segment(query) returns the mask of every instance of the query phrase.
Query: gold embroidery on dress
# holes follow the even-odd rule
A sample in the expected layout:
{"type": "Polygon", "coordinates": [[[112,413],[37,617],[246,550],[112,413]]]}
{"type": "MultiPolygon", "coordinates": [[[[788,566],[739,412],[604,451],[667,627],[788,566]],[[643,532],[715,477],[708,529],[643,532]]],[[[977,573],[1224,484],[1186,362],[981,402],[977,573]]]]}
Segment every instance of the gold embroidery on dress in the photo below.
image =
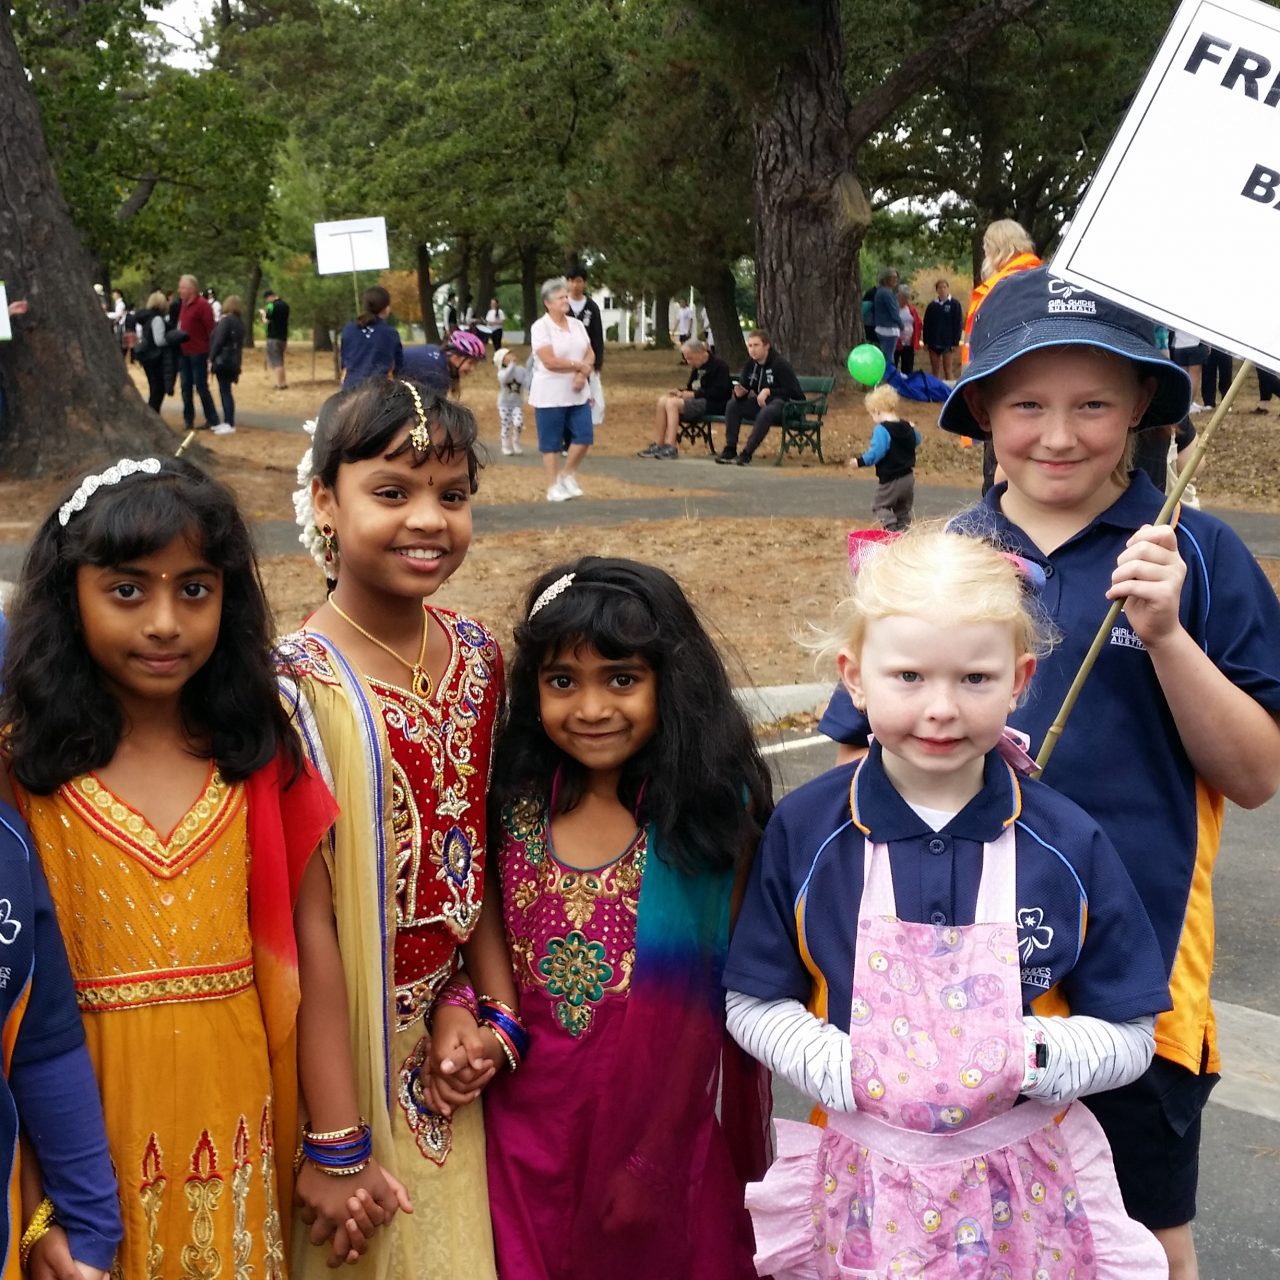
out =
{"type": "Polygon", "coordinates": [[[275,1162],[272,1109],[272,1100],[269,1096],[263,1108],[259,1129],[260,1155],[260,1167],[267,1209],[262,1228],[264,1252],[264,1280],[284,1280],[284,1250],[275,1179],[275,1162]]]}
{"type": "Polygon", "coordinates": [[[402,1064],[398,1074],[397,1097],[421,1155],[438,1165],[443,1165],[452,1148],[452,1126],[449,1118],[432,1111],[423,1091],[422,1074],[429,1041],[423,1036],[402,1064]]]}
{"type": "Polygon", "coordinates": [[[458,954],[456,950],[440,967],[433,972],[406,984],[396,984],[395,999],[397,1030],[404,1030],[425,1016],[433,1006],[437,996],[457,968],[458,954]]]}
{"type": "Polygon", "coordinates": [[[224,1187],[223,1179],[217,1168],[217,1153],[207,1128],[203,1131],[192,1155],[191,1170],[186,1179],[185,1190],[188,1208],[192,1216],[191,1233],[193,1242],[183,1246],[181,1256],[183,1280],[213,1280],[223,1272],[221,1258],[214,1244],[214,1215],[219,1207],[224,1187]]]}
{"type": "Polygon", "coordinates": [[[88,1012],[148,1005],[219,998],[249,989],[254,984],[254,965],[251,958],[219,969],[177,971],[124,975],[114,980],[86,980],[76,984],[77,1002],[82,1010],[88,1012]]]}
{"type": "Polygon", "coordinates": [[[250,1142],[246,1121],[243,1114],[239,1119],[234,1142],[234,1167],[232,1176],[234,1273],[235,1280],[251,1280],[252,1268],[250,1261],[252,1246],[252,1236],[246,1227],[248,1194],[253,1171],[250,1149],[250,1142]]]}
{"type": "Polygon", "coordinates": [[[159,1240],[159,1223],[167,1182],[163,1167],[163,1155],[156,1135],[152,1133],[145,1148],[141,1171],[142,1177],[139,1193],[147,1226],[147,1245],[145,1260],[148,1280],[162,1280],[162,1268],[164,1260],[164,1249],[159,1240]]]}

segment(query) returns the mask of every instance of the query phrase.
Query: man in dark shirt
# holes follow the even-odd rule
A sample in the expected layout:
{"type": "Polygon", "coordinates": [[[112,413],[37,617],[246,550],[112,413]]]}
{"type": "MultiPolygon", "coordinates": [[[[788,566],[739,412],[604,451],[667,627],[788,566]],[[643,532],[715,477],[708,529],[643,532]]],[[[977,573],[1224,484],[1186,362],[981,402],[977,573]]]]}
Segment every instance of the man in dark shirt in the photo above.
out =
{"type": "Polygon", "coordinates": [[[691,372],[685,389],[666,392],[657,401],[653,442],[637,456],[660,459],[678,458],[677,440],[680,422],[700,420],[708,415],[722,415],[733,388],[727,362],[711,353],[704,341],[688,340],[681,345],[683,357],[691,372]]]}
{"type": "Polygon", "coordinates": [[[768,333],[761,328],[749,332],[746,344],[749,357],[725,410],[725,447],[715,460],[720,464],[748,465],[770,428],[780,420],[786,401],[804,401],[805,395],[794,372],[788,363],[772,349],[768,333]],[[741,453],[736,450],[742,418],[753,422],[752,430],[741,453]]]}
{"type": "Polygon", "coordinates": [[[272,290],[267,290],[264,295],[265,306],[262,315],[266,328],[266,348],[267,364],[272,374],[275,389],[287,389],[285,359],[289,330],[289,304],[272,290]]]}
{"type": "Polygon", "coordinates": [[[923,341],[929,352],[932,376],[953,380],[958,376],[958,350],[963,331],[964,313],[959,301],[951,296],[948,279],[939,279],[935,285],[936,299],[927,305],[923,320],[923,341]]]}

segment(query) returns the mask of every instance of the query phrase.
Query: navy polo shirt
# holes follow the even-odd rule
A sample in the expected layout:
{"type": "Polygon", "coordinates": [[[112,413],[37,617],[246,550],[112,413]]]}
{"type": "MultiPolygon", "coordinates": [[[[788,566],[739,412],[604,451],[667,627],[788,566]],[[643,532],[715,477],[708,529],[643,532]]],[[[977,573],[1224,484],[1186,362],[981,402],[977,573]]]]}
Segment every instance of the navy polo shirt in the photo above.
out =
{"type": "Polygon", "coordinates": [[[404,376],[428,386],[445,396],[450,392],[452,384],[447,356],[440,346],[427,344],[408,348],[405,353],[404,376]]]}
{"type": "Polygon", "coordinates": [[[340,339],[341,362],[345,371],[343,387],[349,389],[371,379],[400,375],[403,359],[403,348],[398,330],[376,316],[369,325],[361,326],[353,321],[344,326],[340,339]]]}
{"type": "MultiPolygon", "coordinates": [[[[1199,1071],[1208,1042],[1210,1070],[1216,1060],[1209,1023],[1208,985],[1213,947],[1210,875],[1221,837],[1222,797],[1198,781],[1147,653],[1120,612],[1045,771],[1043,781],[1076,802],[1103,828],[1125,863],[1154,926],[1169,973],[1173,973],[1178,1018],[1162,1019],[1156,1034],[1161,1053],[1199,1071]]],[[[1164,498],[1143,473],[1133,473],[1128,489],[1088,526],[1047,556],[999,510],[1005,484],[994,487],[979,505],[957,516],[953,528],[995,537],[1000,544],[1041,565],[1047,577],[1041,601],[1061,635],[1060,643],[1040,664],[1024,701],[1009,722],[1030,736],[1035,755],[1110,604],[1105,597],[1116,561],[1135,529],[1156,519],[1164,498]]],[[[1228,678],[1274,714],[1280,708],[1280,601],[1251,554],[1231,528],[1204,512],[1182,508],[1176,528],[1179,551],[1188,568],[1179,607],[1182,625],[1228,678]]],[[[838,742],[865,743],[866,722],[839,687],[819,727],[838,742]]]]}
{"type": "Polygon", "coordinates": [[[732,940],[724,978],[725,987],[764,999],[797,998],[835,1026],[849,1027],[856,925],[863,886],[865,836],[888,845],[897,912],[906,921],[962,926],[974,922],[984,843],[994,842],[1013,820],[1016,843],[1016,908],[1025,1012],[1085,1014],[1120,1022],[1169,1008],[1168,988],[1157,942],[1131,882],[1106,836],[1076,805],[1040,783],[1018,778],[994,751],[987,758],[982,791],[938,833],[900,798],[884,771],[878,743],[862,763],[837,767],[783,798],[766,828],[732,940]]]}

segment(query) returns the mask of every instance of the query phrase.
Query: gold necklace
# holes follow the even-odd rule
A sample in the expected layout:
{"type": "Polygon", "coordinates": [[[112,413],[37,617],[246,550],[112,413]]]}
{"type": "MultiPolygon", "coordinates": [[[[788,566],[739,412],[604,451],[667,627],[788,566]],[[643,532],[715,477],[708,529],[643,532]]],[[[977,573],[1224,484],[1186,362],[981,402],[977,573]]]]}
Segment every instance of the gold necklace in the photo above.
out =
{"type": "Polygon", "coordinates": [[[421,700],[427,700],[431,695],[433,686],[430,675],[425,668],[425,662],[428,633],[428,618],[424,609],[422,637],[417,663],[411,663],[393,649],[366,630],[352,618],[330,597],[328,603],[333,610],[361,635],[381,649],[411,671],[410,691],[421,700]]]}

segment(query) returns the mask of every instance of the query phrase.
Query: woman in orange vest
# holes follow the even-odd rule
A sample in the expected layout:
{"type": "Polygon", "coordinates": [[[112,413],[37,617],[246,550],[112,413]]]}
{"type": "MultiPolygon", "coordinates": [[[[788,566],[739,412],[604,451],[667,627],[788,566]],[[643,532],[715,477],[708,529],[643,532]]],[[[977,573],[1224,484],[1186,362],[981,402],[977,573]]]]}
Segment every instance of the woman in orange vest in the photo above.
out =
{"type": "MultiPolygon", "coordinates": [[[[969,362],[969,342],[972,326],[982,302],[999,281],[1009,275],[1041,266],[1041,259],[1035,254],[1033,242],[1024,228],[1014,219],[1001,219],[990,224],[983,235],[982,280],[973,288],[968,306],[961,345],[961,367],[969,362]]],[[[990,440],[984,442],[982,493],[986,493],[995,481],[997,464],[990,440]]],[[[971,447],[973,440],[962,436],[964,447],[971,447]]]]}

